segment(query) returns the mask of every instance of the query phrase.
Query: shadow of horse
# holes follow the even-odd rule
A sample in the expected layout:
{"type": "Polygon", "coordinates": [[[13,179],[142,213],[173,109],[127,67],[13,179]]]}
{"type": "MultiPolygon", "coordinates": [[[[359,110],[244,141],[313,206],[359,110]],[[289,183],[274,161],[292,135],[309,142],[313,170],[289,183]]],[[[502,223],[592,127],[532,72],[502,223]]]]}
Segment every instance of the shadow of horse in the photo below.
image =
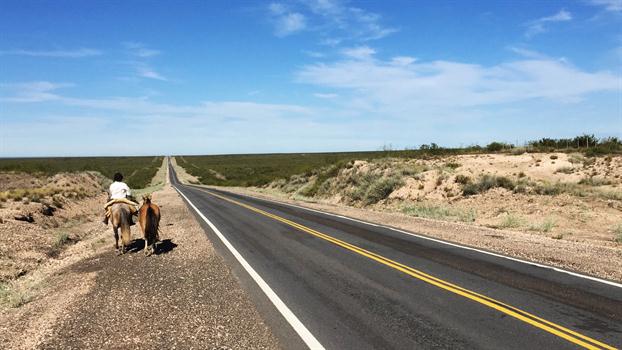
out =
{"type": "MultiPolygon", "coordinates": [[[[175,249],[178,245],[173,242],[169,239],[165,239],[155,244],[154,249],[154,254],[159,255],[168,253],[175,249]]],[[[145,248],[145,243],[144,239],[140,238],[141,239],[134,239],[128,247],[128,252],[132,253],[136,253],[141,251],[145,248]]]]}

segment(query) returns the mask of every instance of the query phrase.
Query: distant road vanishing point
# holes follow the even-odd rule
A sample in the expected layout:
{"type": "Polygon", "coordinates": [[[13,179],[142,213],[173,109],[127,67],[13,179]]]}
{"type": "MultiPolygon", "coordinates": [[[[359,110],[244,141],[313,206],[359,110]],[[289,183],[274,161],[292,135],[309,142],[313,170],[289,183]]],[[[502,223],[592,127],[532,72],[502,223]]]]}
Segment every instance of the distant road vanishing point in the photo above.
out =
{"type": "Polygon", "coordinates": [[[474,349],[614,349],[622,346],[622,285],[433,239],[421,235],[282,203],[245,196],[211,188],[180,184],[173,167],[169,165],[170,181],[198,217],[207,234],[249,292],[262,315],[286,348],[367,349],[417,349],[421,348],[474,349]]]}

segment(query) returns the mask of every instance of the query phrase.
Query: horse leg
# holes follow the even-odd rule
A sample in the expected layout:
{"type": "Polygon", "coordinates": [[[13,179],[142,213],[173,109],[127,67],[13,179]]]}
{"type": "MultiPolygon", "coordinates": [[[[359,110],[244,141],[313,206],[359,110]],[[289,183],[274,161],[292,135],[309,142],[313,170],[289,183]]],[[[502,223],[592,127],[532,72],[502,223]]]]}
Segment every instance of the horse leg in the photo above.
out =
{"type": "Polygon", "coordinates": [[[149,238],[147,234],[145,234],[144,237],[144,250],[145,256],[149,256],[150,255],[149,250],[149,238]]]}
{"type": "Polygon", "coordinates": [[[118,242],[119,240],[118,229],[117,227],[113,227],[114,236],[115,240],[115,250],[117,250],[118,252],[119,246],[118,242]]]}

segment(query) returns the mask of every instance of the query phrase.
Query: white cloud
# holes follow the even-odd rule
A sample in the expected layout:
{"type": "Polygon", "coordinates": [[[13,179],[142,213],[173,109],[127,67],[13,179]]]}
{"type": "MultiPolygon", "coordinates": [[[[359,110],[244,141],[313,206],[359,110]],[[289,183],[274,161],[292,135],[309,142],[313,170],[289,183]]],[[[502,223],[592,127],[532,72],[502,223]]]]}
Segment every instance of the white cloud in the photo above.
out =
{"type": "Polygon", "coordinates": [[[62,99],[54,91],[62,88],[74,86],[73,84],[67,83],[54,83],[46,81],[33,81],[35,82],[11,83],[0,84],[0,91],[4,91],[3,96],[0,101],[21,103],[42,102],[62,99]]]}
{"type": "Polygon", "coordinates": [[[606,11],[615,12],[621,12],[622,10],[622,0],[589,0],[589,2],[593,5],[603,7],[606,11]]]}
{"type": "Polygon", "coordinates": [[[394,65],[402,66],[406,66],[411,64],[415,62],[416,60],[417,59],[412,57],[406,56],[395,56],[397,57],[393,57],[391,61],[394,65]]]}
{"type": "Polygon", "coordinates": [[[304,50],[302,52],[310,57],[317,58],[322,58],[326,56],[324,53],[316,51],[304,50]]]}
{"type": "Polygon", "coordinates": [[[347,6],[341,1],[335,0],[313,0],[285,5],[281,3],[272,3],[268,5],[268,10],[275,24],[275,34],[281,37],[305,30],[311,30],[322,35],[321,43],[325,45],[334,46],[344,41],[364,41],[380,39],[398,30],[381,25],[382,16],[357,7],[347,6]]]}
{"type": "Polygon", "coordinates": [[[313,96],[317,98],[326,99],[334,99],[338,97],[339,97],[339,95],[334,93],[314,93],[313,96]]]}
{"type": "Polygon", "coordinates": [[[323,40],[363,40],[363,41],[380,39],[397,31],[395,28],[386,27],[381,24],[381,15],[367,11],[363,9],[344,5],[343,1],[335,0],[316,0],[306,2],[310,10],[317,15],[324,19],[327,22],[321,26],[325,34],[330,38],[323,40]]]}
{"type": "Polygon", "coordinates": [[[150,68],[142,66],[144,67],[138,67],[138,74],[140,77],[158,80],[164,81],[168,81],[168,79],[160,74],[154,70],[150,68]]]}
{"type": "Polygon", "coordinates": [[[159,55],[161,54],[161,51],[148,48],[144,43],[136,42],[123,42],[122,45],[133,55],[142,58],[147,58],[159,55]]]}
{"type": "Polygon", "coordinates": [[[539,52],[520,47],[511,46],[507,48],[507,49],[519,55],[528,58],[543,59],[548,59],[548,57],[539,52]]]}
{"type": "Polygon", "coordinates": [[[349,48],[342,50],[342,52],[345,56],[358,60],[366,60],[371,59],[376,52],[374,49],[367,46],[361,46],[359,47],[349,48]]]}
{"type": "Polygon", "coordinates": [[[586,94],[603,91],[621,91],[619,76],[609,72],[585,72],[563,61],[543,58],[518,60],[490,66],[447,61],[413,62],[407,65],[395,65],[393,61],[383,61],[376,59],[363,60],[350,58],[328,64],[323,63],[306,66],[297,73],[297,81],[325,88],[341,89],[348,98],[341,98],[343,102],[360,110],[380,112],[389,115],[404,116],[411,111],[417,111],[423,107],[437,110],[496,105],[538,99],[544,99],[563,103],[579,101],[586,94]]]}
{"type": "Polygon", "coordinates": [[[564,9],[562,9],[555,14],[550,16],[544,17],[531,21],[527,23],[527,29],[524,35],[529,38],[533,36],[547,31],[547,24],[552,23],[569,21],[573,19],[572,14],[564,9]]]}
{"type": "Polygon", "coordinates": [[[286,8],[284,4],[280,3],[272,3],[270,4],[269,4],[268,8],[271,13],[275,15],[281,15],[285,13],[287,9],[286,8]]]}
{"type": "Polygon", "coordinates": [[[276,21],[275,35],[282,37],[304,30],[306,27],[306,20],[305,16],[296,12],[288,13],[278,17],[276,21]]]}
{"type": "Polygon", "coordinates": [[[68,50],[33,50],[17,49],[4,51],[0,51],[0,55],[7,55],[24,56],[39,57],[62,58],[82,58],[86,57],[99,56],[103,54],[101,51],[93,49],[87,48],[78,48],[80,49],[68,50]]]}

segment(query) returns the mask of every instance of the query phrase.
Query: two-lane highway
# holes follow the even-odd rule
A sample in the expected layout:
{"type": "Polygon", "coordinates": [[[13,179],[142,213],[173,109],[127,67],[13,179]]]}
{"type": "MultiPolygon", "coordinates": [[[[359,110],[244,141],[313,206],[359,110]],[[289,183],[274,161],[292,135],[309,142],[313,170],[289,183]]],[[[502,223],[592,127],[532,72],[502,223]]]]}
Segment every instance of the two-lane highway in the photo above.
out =
{"type": "Polygon", "coordinates": [[[323,347],[330,349],[396,348],[561,349],[575,348],[612,349],[622,345],[622,289],[619,284],[608,283],[449,244],[388,228],[289,205],[221,191],[184,185],[179,182],[173,169],[170,165],[171,182],[203,223],[207,233],[251,293],[268,323],[286,347],[323,347]]]}

